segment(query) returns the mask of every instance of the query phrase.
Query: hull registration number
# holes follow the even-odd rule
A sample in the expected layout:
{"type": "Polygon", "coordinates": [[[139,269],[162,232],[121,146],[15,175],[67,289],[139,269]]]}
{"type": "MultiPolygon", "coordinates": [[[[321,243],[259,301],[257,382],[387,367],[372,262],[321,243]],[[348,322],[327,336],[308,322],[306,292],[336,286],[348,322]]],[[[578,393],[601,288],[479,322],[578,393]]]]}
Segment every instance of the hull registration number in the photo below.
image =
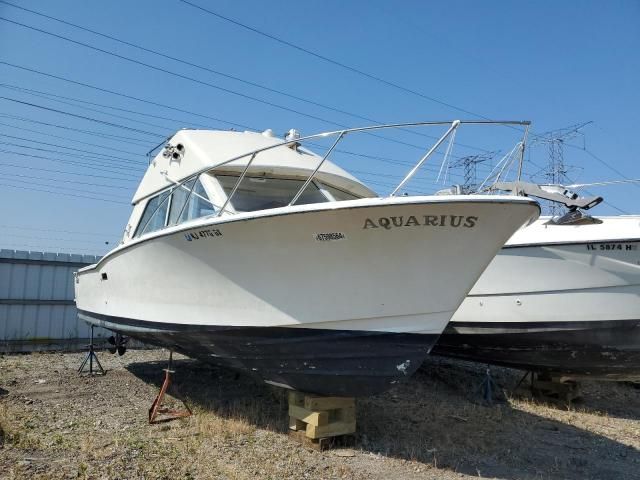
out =
{"type": "Polygon", "coordinates": [[[630,243],[601,243],[599,244],[586,244],[587,250],[594,251],[611,251],[615,250],[624,251],[633,251],[638,250],[638,244],[630,243]]]}

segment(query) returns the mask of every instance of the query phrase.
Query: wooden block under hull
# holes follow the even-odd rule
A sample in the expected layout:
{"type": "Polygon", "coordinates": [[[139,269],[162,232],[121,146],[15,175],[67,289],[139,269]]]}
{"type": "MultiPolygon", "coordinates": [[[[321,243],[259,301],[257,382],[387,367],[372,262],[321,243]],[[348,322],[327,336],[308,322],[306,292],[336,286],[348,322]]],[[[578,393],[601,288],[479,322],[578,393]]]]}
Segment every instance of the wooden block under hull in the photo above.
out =
{"type": "Polygon", "coordinates": [[[308,395],[298,392],[289,392],[289,427],[292,432],[304,433],[307,439],[316,441],[355,433],[356,428],[355,405],[355,399],[351,397],[322,397],[315,395],[308,395]]]}

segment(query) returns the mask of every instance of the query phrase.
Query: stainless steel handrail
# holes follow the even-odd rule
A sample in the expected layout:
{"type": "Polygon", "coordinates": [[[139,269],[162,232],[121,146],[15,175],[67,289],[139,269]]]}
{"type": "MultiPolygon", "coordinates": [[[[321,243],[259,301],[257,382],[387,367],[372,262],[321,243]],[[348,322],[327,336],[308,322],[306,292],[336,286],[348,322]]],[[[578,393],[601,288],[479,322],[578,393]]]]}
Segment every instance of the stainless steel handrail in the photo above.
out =
{"type": "MultiPolygon", "coordinates": [[[[192,185],[183,204],[181,209],[176,218],[176,225],[178,224],[182,215],[184,211],[187,207],[191,197],[199,180],[199,174],[194,180],[192,185]]],[[[172,196],[175,191],[175,190],[174,190],[171,194],[172,196]]],[[[178,186],[183,188],[183,185],[178,186]]],[[[170,217],[170,213],[169,211],[169,215],[170,217]]],[[[167,221],[167,225],[168,227],[168,223],[167,221]]]]}
{"type": "Polygon", "coordinates": [[[259,153],[304,142],[308,140],[338,136],[336,140],[315,169],[309,176],[288,205],[291,206],[297,201],[314,178],[321,167],[340,141],[349,133],[398,128],[406,128],[426,126],[449,125],[448,129],[425,154],[394,189],[389,196],[395,196],[400,190],[415,174],[426,161],[448,137],[462,125],[491,125],[522,126],[526,127],[521,147],[523,152],[530,121],[492,120],[450,120],[446,121],[433,121],[387,124],[353,128],[331,131],[306,136],[289,140],[264,147],[236,156],[212,166],[205,167],[184,178],[179,185],[187,182],[194,177],[199,177],[203,174],[247,157],[251,157],[245,166],[241,174],[217,215],[221,216],[229,205],[240,184],[245,177],[251,165],[259,153]]]}
{"type": "Polygon", "coordinates": [[[392,197],[408,182],[424,163],[447,138],[458,128],[460,124],[460,120],[456,120],[452,122],[450,127],[444,135],[440,137],[437,141],[408,173],[393,191],[390,195],[392,197]]]}
{"type": "Polygon", "coordinates": [[[312,181],[315,176],[321,167],[330,155],[337,145],[345,136],[346,132],[342,132],[324,156],[315,169],[303,185],[298,191],[294,197],[288,205],[289,206],[293,205],[299,198],[303,193],[312,181]]]}
{"type": "Polygon", "coordinates": [[[226,200],[219,212],[217,216],[221,216],[235,194],[240,184],[244,178],[250,166],[257,155],[258,154],[254,152],[248,162],[229,195],[228,195],[226,200]]]}

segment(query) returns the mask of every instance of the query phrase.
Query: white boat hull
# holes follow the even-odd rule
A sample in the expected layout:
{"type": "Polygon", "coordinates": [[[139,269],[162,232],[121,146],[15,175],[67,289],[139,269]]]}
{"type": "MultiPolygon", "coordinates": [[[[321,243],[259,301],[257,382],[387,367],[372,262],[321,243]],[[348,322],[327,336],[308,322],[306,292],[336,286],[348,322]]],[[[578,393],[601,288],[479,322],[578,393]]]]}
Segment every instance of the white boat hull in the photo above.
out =
{"type": "Polygon", "coordinates": [[[168,229],[113,251],[97,265],[78,272],[76,294],[79,313],[85,320],[141,339],[171,347],[190,355],[254,372],[267,381],[292,388],[326,394],[367,395],[385,389],[400,378],[410,375],[420,364],[477,278],[513,231],[538,213],[538,205],[530,201],[508,197],[409,197],[362,200],[310,205],[204,219],[168,229]]]}
{"type": "Polygon", "coordinates": [[[613,378],[638,377],[640,373],[640,217],[604,217],[601,224],[572,226],[543,226],[548,219],[542,219],[515,235],[491,263],[453,317],[435,349],[435,353],[530,370],[613,378]]]}

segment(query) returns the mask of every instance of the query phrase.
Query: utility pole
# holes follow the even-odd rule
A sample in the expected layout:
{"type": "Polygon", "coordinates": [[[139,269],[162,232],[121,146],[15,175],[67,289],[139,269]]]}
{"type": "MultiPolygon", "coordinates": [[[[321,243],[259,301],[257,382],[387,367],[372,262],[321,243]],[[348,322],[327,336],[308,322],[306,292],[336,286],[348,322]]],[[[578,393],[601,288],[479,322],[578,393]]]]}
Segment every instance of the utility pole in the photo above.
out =
{"type": "MultiPolygon", "coordinates": [[[[573,167],[566,167],[564,156],[564,147],[567,142],[579,136],[583,135],[580,129],[593,122],[587,122],[575,125],[535,135],[534,139],[530,143],[531,146],[538,144],[547,146],[548,160],[546,165],[537,175],[544,177],[544,183],[555,185],[564,185],[572,182],[567,175],[568,171],[573,167]]],[[[548,213],[553,216],[564,214],[563,206],[554,202],[548,202],[545,208],[548,213]]]]}
{"type": "Polygon", "coordinates": [[[477,176],[477,166],[479,164],[492,159],[495,155],[492,151],[491,153],[466,156],[459,159],[455,162],[451,164],[450,168],[463,168],[463,183],[461,186],[462,194],[474,193],[478,185],[477,176]]]}

